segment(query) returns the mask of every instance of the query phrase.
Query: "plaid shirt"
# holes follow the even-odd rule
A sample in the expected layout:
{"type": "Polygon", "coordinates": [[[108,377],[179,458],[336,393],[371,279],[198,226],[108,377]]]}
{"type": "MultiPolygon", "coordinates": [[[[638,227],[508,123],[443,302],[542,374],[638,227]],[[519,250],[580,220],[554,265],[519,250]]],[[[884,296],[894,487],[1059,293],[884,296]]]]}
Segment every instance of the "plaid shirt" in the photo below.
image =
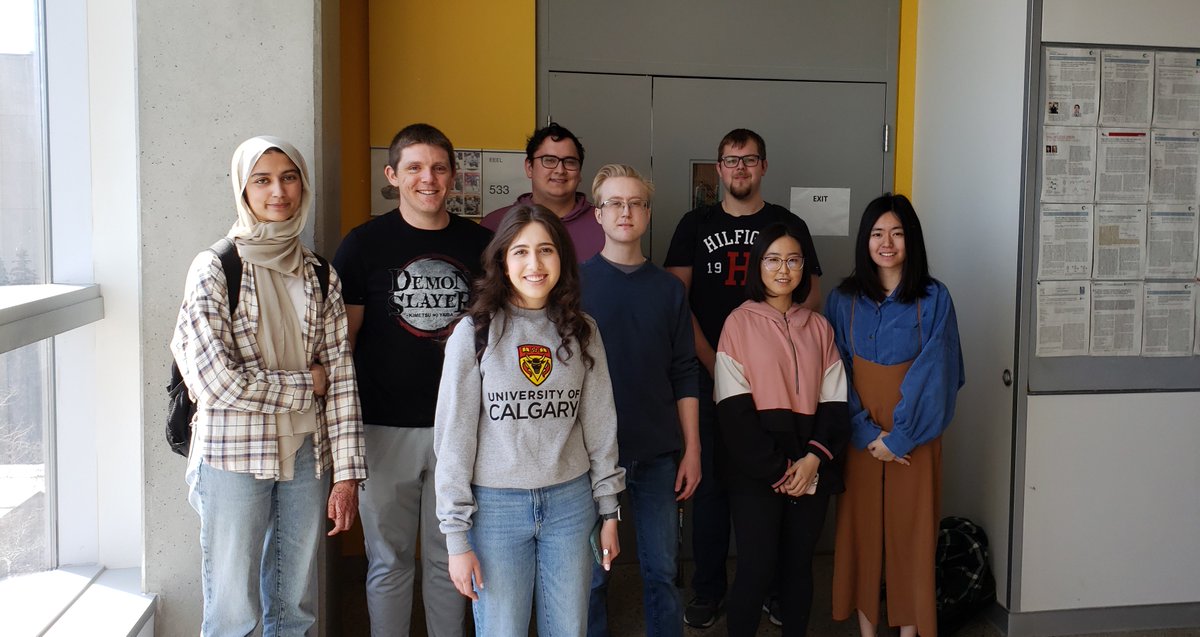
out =
{"type": "Polygon", "coordinates": [[[333,481],[367,478],[363,429],[352,353],[347,334],[348,327],[338,275],[330,267],[329,298],[321,301],[315,269],[319,261],[305,248],[304,291],[307,300],[303,339],[306,359],[322,362],[328,372],[329,388],[325,398],[315,398],[311,372],[267,370],[256,342],[259,311],[253,267],[243,267],[239,303],[230,325],[226,280],[217,254],[205,250],[193,261],[170,348],[197,406],[191,452],[214,468],[266,477],[279,477],[279,461],[275,414],[317,409],[318,428],[313,437],[318,477],[333,465],[333,481]]]}

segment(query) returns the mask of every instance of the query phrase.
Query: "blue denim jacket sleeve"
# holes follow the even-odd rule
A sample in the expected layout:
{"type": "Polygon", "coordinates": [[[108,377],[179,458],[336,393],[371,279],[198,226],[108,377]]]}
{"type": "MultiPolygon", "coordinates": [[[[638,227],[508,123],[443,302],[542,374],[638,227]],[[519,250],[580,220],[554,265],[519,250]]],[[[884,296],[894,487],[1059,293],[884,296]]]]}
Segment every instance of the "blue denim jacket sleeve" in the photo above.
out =
{"type": "Polygon", "coordinates": [[[931,441],[942,434],[953,418],[958,390],[965,382],[964,366],[955,312],[952,300],[945,286],[935,280],[930,289],[930,295],[921,301],[921,319],[922,347],[901,383],[901,398],[895,409],[892,432],[884,440],[885,445],[897,456],[907,455],[914,447],[931,441]]]}

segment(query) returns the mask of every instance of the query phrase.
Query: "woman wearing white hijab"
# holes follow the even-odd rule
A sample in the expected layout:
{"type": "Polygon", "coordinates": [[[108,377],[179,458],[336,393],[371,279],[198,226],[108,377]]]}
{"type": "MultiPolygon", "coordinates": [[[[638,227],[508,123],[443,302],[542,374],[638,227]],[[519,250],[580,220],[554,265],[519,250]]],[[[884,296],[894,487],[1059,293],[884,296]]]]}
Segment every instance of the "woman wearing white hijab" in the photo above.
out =
{"type": "Polygon", "coordinates": [[[361,420],[340,280],[330,268],[327,299],[315,272],[319,259],[298,240],[311,208],[312,194],[303,157],[290,143],[274,137],[256,137],[243,142],[233,154],[231,173],[238,219],[227,235],[234,241],[243,264],[239,301],[231,318],[225,277],[219,257],[210,249],[199,254],[191,265],[171,349],[198,406],[187,470],[190,502],[200,515],[204,607],[202,635],[248,635],[261,623],[263,636],[304,634],[315,622],[316,601],[312,595],[317,549],[325,515],[334,522],[330,536],[350,528],[357,511],[357,484],[367,477],[361,420]]]}

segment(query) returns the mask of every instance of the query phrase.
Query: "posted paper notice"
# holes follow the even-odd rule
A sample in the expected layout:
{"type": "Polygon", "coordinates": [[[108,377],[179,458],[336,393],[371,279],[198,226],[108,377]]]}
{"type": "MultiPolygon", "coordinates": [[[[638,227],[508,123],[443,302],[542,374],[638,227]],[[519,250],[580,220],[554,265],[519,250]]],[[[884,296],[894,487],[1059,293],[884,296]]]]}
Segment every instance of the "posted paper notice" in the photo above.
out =
{"type": "Polygon", "coordinates": [[[790,211],[804,220],[812,236],[849,236],[850,188],[824,188],[792,187],[790,197],[790,211]]]}

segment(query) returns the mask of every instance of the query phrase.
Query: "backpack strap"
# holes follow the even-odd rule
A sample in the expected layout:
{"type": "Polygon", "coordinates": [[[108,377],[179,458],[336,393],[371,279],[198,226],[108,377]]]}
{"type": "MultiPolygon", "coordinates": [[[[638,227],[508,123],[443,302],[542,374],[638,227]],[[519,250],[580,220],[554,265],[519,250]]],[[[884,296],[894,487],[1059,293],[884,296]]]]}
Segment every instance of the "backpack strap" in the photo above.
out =
{"type": "Polygon", "coordinates": [[[315,255],[319,262],[314,269],[319,282],[322,293],[322,298],[327,300],[330,277],[330,267],[328,261],[323,257],[319,255],[315,255]]]}
{"type": "Polygon", "coordinates": [[[219,257],[226,280],[231,318],[239,302],[241,277],[243,264],[238,253],[237,247],[232,239],[224,236],[209,248],[219,257]]]}
{"type": "MultiPolygon", "coordinates": [[[[226,280],[231,316],[239,301],[242,272],[243,265],[235,243],[232,239],[225,237],[213,244],[210,248],[219,257],[226,280]]],[[[319,255],[315,255],[319,263],[314,269],[324,298],[327,298],[330,279],[330,266],[327,260],[319,255]]]]}

